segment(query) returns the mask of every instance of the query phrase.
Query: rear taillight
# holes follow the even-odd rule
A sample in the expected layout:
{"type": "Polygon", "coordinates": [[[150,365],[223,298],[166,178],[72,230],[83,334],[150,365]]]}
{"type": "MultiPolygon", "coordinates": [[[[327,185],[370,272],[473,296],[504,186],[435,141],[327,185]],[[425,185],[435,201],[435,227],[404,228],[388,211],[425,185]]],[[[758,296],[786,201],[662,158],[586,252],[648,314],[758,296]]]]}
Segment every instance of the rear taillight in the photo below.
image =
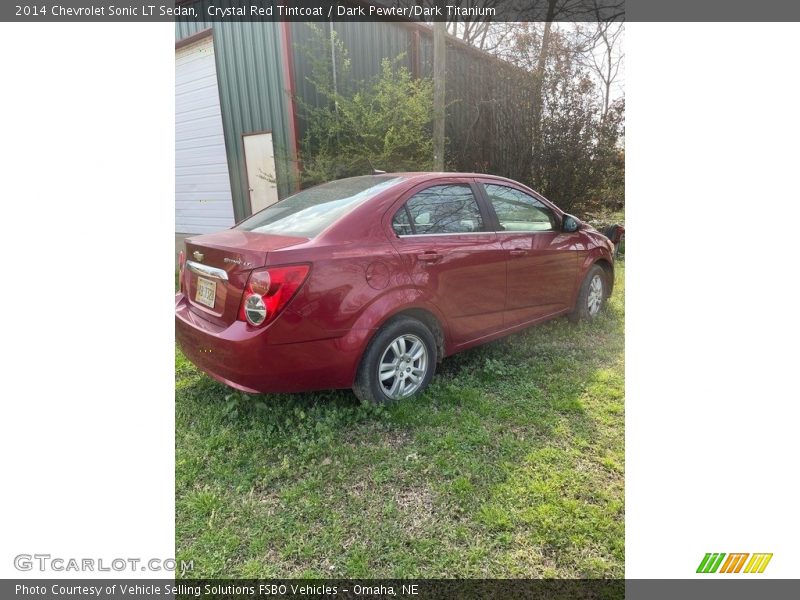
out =
{"type": "Polygon", "coordinates": [[[273,267],[255,270],[250,274],[244,293],[239,313],[239,320],[245,321],[254,326],[260,326],[274,319],[297,292],[307,278],[310,268],[308,264],[277,267],[273,267]]]}
{"type": "Polygon", "coordinates": [[[182,293],[184,292],[184,271],[186,259],[185,252],[181,250],[178,257],[179,271],[179,288],[182,293]]]}

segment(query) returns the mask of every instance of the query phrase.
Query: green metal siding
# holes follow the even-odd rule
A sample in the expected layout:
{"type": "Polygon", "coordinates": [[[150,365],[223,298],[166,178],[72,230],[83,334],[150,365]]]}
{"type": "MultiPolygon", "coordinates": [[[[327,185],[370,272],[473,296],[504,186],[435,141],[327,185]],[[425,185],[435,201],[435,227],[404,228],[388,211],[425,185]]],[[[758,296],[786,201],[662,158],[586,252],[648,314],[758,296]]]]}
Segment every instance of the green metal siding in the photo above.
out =
{"type": "MultiPolygon", "coordinates": [[[[223,124],[227,150],[235,217],[239,220],[251,214],[241,134],[270,130],[273,134],[279,198],[294,192],[294,164],[291,159],[292,103],[288,91],[288,78],[283,67],[283,33],[281,23],[227,22],[176,22],[176,41],[211,28],[213,32],[223,124]]],[[[448,40],[446,95],[447,109],[446,134],[448,141],[446,157],[448,167],[456,170],[490,172],[524,180],[528,178],[525,148],[530,146],[527,101],[529,97],[528,76],[520,69],[466,47],[455,40],[448,40]]],[[[432,32],[406,23],[388,22],[336,22],[333,26],[348,52],[352,67],[352,80],[359,82],[370,80],[380,73],[381,60],[404,54],[403,63],[420,76],[430,77],[432,73],[432,32]]],[[[308,52],[314,33],[305,21],[289,23],[294,81],[297,95],[312,105],[323,102],[309,82],[312,67],[308,52]]],[[[328,34],[329,22],[316,22],[316,26],[328,34]]],[[[302,115],[298,115],[298,137],[303,138],[302,115]]],[[[203,12],[210,0],[196,3],[203,12]]],[[[327,48],[323,59],[330,60],[327,48]]]]}
{"type": "MultiPolygon", "coordinates": [[[[530,150],[530,76],[522,69],[468,47],[454,39],[448,39],[446,58],[446,103],[447,107],[446,134],[448,144],[446,154],[447,164],[458,170],[493,173],[525,181],[529,178],[530,150]]],[[[433,70],[433,42],[431,33],[422,32],[419,43],[419,75],[431,78],[433,70]]]]}
{"type": "MultiPolygon", "coordinates": [[[[448,167],[457,170],[490,172],[525,180],[527,172],[524,147],[528,146],[525,108],[528,91],[519,83],[526,79],[522,71],[511,65],[467,47],[456,40],[450,39],[447,45],[446,72],[446,135],[448,142],[446,157],[448,167]]],[[[338,22],[333,25],[351,60],[352,78],[355,82],[367,81],[379,75],[382,59],[406,55],[402,63],[422,77],[432,77],[433,57],[432,31],[406,23],[388,21],[384,22],[338,22]]],[[[325,100],[319,97],[307,79],[313,75],[308,51],[315,34],[306,22],[291,23],[294,75],[297,92],[306,102],[318,106],[325,100]]],[[[329,31],[329,23],[315,23],[327,36],[329,31]]],[[[299,128],[301,137],[305,126],[299,114],[299,128]]]]}
{"type": "Polygon", "coordinates": [[[348,51],[352,64],[353,78],[357,81],[363,81],[368,80],[380,73],[382,62],[384,58],[394,59],[403,53],[404,57],[402,64],[410,68],[410,29],[393,22],[377,22],[348,22],[334,23],[334,29],[348,51]]]}
{"type": "MultiPolygon", "coordinates": [[[[339,88],[341,92],[352,91],[347,89],[347,84],[358,84],[372,79],[380,73],[382,59],[387,58],[393,59],[403,54],[404,58],[401,64],[411,68],[410,55],[410,31],[395,22],[333,22],[333,29],[347,51],[351,64],[350,80],[339,79],[339,88]]],[[[320,43],[314,28],[320,29],[325,37],[329,35],[331,24],[327,22],[316,22],[312,24],[304,22],[291,22],[291,32],[295,86],[297,95],[312,105],[320,106],[326,100],[318,95],[314,87],[309,81],[312,76],[312,60],[309,54],[320,43]]],[[[299,134],[301,139],[304,131],[303,115],[298,115],[299,134]]],[[[330,62],[330,49],[326,46],[324,56],[315,58],[330,62]]]]}
{"type": "Polygon", "coordinates": [[[275,154],[278,193],[281,199],[293,191],[293,170],[290,133],[291,104],[282,61],[282,36],[280,23],[264,22],[178,22],[176,24],[176,41],[180,40],[212,27],[224,133],[230,174],[235,217],[237,221],[250,215],[250,202],[246,174],[242,134],[266,131],[272,131],[275,154]]]}

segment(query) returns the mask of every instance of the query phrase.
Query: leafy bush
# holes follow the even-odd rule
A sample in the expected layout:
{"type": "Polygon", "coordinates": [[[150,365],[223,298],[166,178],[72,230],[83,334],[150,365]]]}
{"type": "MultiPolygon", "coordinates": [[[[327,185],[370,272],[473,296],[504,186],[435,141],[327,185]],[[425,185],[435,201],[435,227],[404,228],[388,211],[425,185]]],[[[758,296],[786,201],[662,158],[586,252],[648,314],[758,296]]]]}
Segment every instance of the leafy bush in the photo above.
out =
{"type": "Polygon", "coordinates": [[[312,65],[312,75],[308,79],[322,101],[313,104],[301,98],[297,99],[305,125],[305,133],[300,147],[303,166],[302,183],[308,185],[343,177],[365,174],[375,169],[390,171],[429,170],[432,166],[432,139],[431,135],[433,84],[430,78],[414,78],[407,68],[400,65],[403,54],[393,60],[383,59],[379,76],[368,82],[354,81],[347,51],[333,33],[336,79],[334,83],[329,40],[317,26],[311,25],[317,32],[315,43],[307,49],[312,65]]]}

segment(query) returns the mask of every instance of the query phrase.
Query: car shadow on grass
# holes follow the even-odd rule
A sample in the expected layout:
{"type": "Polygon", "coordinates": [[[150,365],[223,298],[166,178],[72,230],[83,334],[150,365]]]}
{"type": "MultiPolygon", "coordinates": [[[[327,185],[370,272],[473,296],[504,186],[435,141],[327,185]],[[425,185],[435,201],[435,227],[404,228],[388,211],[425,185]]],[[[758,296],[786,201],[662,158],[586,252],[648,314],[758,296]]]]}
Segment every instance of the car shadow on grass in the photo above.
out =
{"type": "Polygon", "coordinates": [[[472,411],[475,415],[498,422],[523,425],[533,423],[541,435],[553,435],[562,415],[570,415],[572,426],[588,432],[592,425],[591,419],[586,419],[581,397],[592,376],[592,366],[579,363],[586,360],[586,334],[594,332],[595,324],[575,326],[560,320],[449,357],[440,364],[430,387],[419,397],[387,406],[366,406],[361,404],[350,390],[334,390],[289,394],[246,394],[227,387],[198,372],[186,362],[177,369],[179,381],[184,373],[190,376],[177,384],[178,394],[217,414],[217,419],[243,431],[259,430],[268,435],[282,434],[289,435],[303,430],[306,424],[323,422],[352,432],[352,427],[389,422],[408,431],[420,426],[443,424],[449,412],[456,416],[472,411]]]}

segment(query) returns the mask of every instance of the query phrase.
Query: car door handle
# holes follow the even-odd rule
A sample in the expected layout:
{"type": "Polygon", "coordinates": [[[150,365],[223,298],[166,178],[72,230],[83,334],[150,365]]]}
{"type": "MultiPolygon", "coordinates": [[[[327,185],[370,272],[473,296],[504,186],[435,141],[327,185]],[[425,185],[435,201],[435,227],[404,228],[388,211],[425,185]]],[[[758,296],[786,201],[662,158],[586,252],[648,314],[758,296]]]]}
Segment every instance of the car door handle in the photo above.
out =
{"type": "Polygon", "coordinates": [[[439,253],[431,251],[425,251],[427,252],[420,253],[416,255],[418,260],[426,262],[435,262],[441,259],[443,257],[439,253]]]}
{"type": "Polygon", "coordinates": [[[524,249],[514,249],[510,250],[510,256],[515,257],[520,257],[528,255],[528,251],[524,249]]]}

